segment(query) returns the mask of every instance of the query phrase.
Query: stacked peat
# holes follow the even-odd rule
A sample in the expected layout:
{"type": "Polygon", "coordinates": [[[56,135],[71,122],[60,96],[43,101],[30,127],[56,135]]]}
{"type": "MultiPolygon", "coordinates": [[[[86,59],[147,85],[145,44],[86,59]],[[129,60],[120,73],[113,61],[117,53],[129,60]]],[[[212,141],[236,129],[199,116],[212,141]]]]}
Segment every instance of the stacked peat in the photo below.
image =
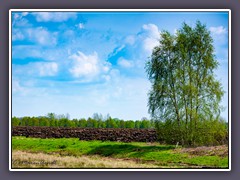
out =
{"type": "Polygon", "coordinates": [[[132,142],[156,142],[157,140],[157,135],[155,130],[153,129],[130,129],[124,128],[126,129],[114,128],[68,128],[46,127],[27,127],[20,126],[16,127],[12,127],[12,136],[23,136],[27,137],[48,138],[78,138],[81,140],[92,140],[111,141],[132,142]]]}

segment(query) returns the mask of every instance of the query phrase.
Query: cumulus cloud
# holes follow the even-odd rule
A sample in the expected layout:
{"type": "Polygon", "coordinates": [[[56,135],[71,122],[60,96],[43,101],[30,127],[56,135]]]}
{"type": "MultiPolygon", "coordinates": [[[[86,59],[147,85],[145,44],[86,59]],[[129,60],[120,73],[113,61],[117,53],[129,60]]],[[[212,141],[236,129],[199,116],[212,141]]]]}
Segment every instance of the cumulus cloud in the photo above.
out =
{"type": "Polygon", "coordinates": [[[22,32],[18,29],[13,29],[12,32],[12,40],[14,41],[19,40],[23,40],[25,37],[22,32]]]}
{"type": "Polygon", "coordinates": [[[222,26],[218,26],[220,27],[211,27],[209,28],[211,33],[218,35],[226,34],[227,33],[227,29],[222,26]]]}
{"type": "Polygon", "coordinates": [[[58,72],[58,64],[55,62],[34,62],[23,65],[13,65],[13,76],[23,76],[21,75],[32,77],[38,77],[51,76],[55,76],[58,72]]]}
{"type": "Polygon", "coordinates": [[[15,93],[23,91],[23,87],[21,87],[19,81],[17,80],[13,80],[12,83],[12,89],[13,93],[15,93]]]}
{"type": "Polygon", "coordinates": [[[24,13],[13,13],[12,20],[12,26],[15,27],[27,27],[32,25],[28,23],[30,22],[24,17],[28,15],[28,13],[26,12],[22,12],[24,13]]]}
{"type": "Polygon", "coordinates": [[[128,36],[127,36],[125,40],[126,43],[132,45],[135,43],[135,37],[132,35],[128,36]]]}
{"type": "Polygon", "coordinates": [[[39,71],[39,75],[42,76],[55,76],[57,74],[58,70],[58,64],[54,62],[50,62],[46,63],[47,62],[43,63],[36,63],[35,66],[37,67],[39,71]]]}
{"type": "Polygon", "coordinates": [[[22,16],[26,16],[30,13],[27,12],[22,12],[22,16]]]}
{"type": "Polygon", "coordinates": [[[57,33],[54,33],[50,32],[46,29],[42,27],[39,27],[35,28],[31,28],[27,29],[27,31],[26,32],[29,40],[32,41],[36,42],[41,45],[55,45],[57,42],[57,33]]]}
{"type": "Polygon", "coordinates": [[[158,28],[155,24],[144,24],[142,28],[143,30],[144,35],[145,33],[145,37],[143,41],[143,45],[144,49],[148,52],[152,52],[152,49],[156,46],[158,45],[158,41],[160,37],[160,32],[158,28]]]}
{"type": "Polygon", "coordinates": [[[142,26],[143,30],[144,30],[148,33],[149,37],[157,39],[159,38],[159,35],[160,31],[159,31],[157,26],[154,24],[145,24],[142,26]]]}
{"type": "Polygon", "coordinates": [[[219,27],[210,27],[209,29],[211,33],[214,40],[215,44],[222,45],[227,43],[228,41],[228,33],[227,29],[222,26],[217,26],[219,27]]]}
{"type": "Polygon", "coordinates": [[[73,77],[78,78],[84,77],[87,78],[92,78],[96,76],[101,73],[105,73],[109,71],[110,65],[110,63],[101,61],[100,60],[97,53],[95,51],[93,54],[87,55],[80,51],[78,51],[78,52],[68,57],[71,61],[71,67],[69,70],[73,77]]]}
{"type": "Polygon", "coordinates": [[[48,21],[57,22],[61,22],[66,21],[70,19],[76,19],[77,16],[76,13],[64,12],[37,12],[39,13],[34,13],[35,16],[37,21],[40,22],[50,22],[48,21]]]}
{"type": "Polygon", "coordinates": [[[75,77],[88,76],[88,75],[92,76],[97,74],[99,73],[98,60],[99,62],[97,54],[95,51],[92,55],[86,55],[83,53],[79,51],[77,54],[74,54],[69,57],[73,62],[72,67],[69,71],[75,77]]]}
{"type": "Polygon", "coordinates": [[[144,41],[144,45],[143,43],[144,49],[148,52],[152,52],[153,48],[158,45],[158,41],[156,39],[150,38],[146,38],[144,41]]]}
{"type": "Polygon", "coordinates": [[[145,62],[152,52],[153,48],[158,45],[159,45],[160,33],[159,29],[158,28],[155,24],[143,24],[141,28],[136,34],[132,34],[125,37],[121,43],[113,49],[113,50],[108,56],[108,60],[115,65],[116,64],[120,66],[120,67],[129,68],[133,67],[142,69],[145,66],[145,62]]]}
{"type": "Polygon", "coordinates": [[[15,58],[19,59],[23,59],[31,57],[35,58],[39,58],[43,56],[43,54],[41,50],[41,48],[30,45],[14,45],[16,46],[12,46],[12,56],[15,58]]]}
{"type": "Polygon", "coordinates": [[[133,61],[125,59],[121,57],[120,59],[119,57],[117,64],[118,62],[118,66],[119,65],[122,67],[126,68],[130,68],[134,66],[134,65],[133,61]]]}

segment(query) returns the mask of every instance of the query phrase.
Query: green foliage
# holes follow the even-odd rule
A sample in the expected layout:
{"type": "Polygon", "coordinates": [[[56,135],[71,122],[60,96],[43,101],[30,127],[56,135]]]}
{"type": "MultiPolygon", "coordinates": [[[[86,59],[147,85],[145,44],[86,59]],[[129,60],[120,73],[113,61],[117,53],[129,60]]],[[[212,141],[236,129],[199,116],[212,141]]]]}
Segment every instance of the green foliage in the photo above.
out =
{"type": "Polygon", "coordinates": [[[130,120],[128,121],[126,121],[125,126],[125,128],[134,128],[135,124],[134,125],[134,121],[130,120]]]}
{"type": "Polygon", "coordinates": [[[115,120],[110,117],[107,117],[109,118],[106,120],[106,128],[117,128],[117,123],[114,121],[115,120]]]}
{"type": "Polygon", "coordinates": [[[83,128],[87,127],[87,121],[83,118],[81,119],[80,119],[77,127],[82,127],[83,128]]]}
{"type": "Polygon", "coordinates": [[[149,93],[149,100],[148,104],[150,114],[155,121],[163,121],[155,123],[159,133],[159,137],[168,143],[173,143],[178,142],[184,145],[190,146],[210,144],[221,142],[225,139],[226,129],[222,127],[223,123],[219,119],[220,113],[222,108],[219,104],[224,93],[221,84],[214,77],[214,70],[218,67],[218,63],[214,55],[213,41],[209,31],[207,30],[206,26],[197,21],[196,26],[193,28],[184,23],[182,27],[173,35],[166,31],[161,31],[161,38],[159,41],[159,45],[154,48],[150,59],[146,64],[146,69],[149,79],[152,84],[151,90],[149,93]]]}
{"type": "Polygon", "coordinates": [[[19,118],[15,117],[13,117],[12,120],[12,126],[19,126],[20,125],[20,121],[19,118]]]}
{"type": "Polygon", "coordinates": [[[88,118],[87,123],[87,127],[92,128],[97,128],[98,127],[98,123],[97,120],[90,118],[88,118]]]}

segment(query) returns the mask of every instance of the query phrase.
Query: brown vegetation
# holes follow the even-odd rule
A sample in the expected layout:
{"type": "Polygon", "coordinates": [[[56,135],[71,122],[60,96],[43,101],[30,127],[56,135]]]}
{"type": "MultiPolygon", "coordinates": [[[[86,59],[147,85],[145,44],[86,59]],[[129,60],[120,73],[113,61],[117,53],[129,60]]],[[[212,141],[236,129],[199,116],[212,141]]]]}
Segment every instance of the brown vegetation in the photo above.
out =
{"type": "Polygon", "coordinates": [[[69,156],[61,156],[56,154],[52,155],[41,153],[34,153],[21,151],[17,150],[19,151],[13,151],[12,154],[12,164],[13,168],[159,168],[159,166],[152,164],[146,164],[139,162],[139,163],[133,160],[120,159],[104,157],[94,156],[83,156],[79,157],[69,156]]]}
{"type": "Polygon", "coordinates": [[[214,156],[227,157],[228,155],[228,147],[227,145],[224,145],[220,146],[209,146],[211,147],[204,146],[193,148],[187,148],[175,149],[174,151],[178,153],[187,153],[193,156],[214,156]]]}
{"type": "Polygon", "coordinates": [[[94,140],[111,141],[132,142],[156,142],[157,140],[157,135],[155,130],[151,129],[130,129],[102,128],[67,128],[45,127],[23,127],[17,126],[19,127],[13,127],[12,130],[12,136],[24,136],[28,137],[47,138],[78,138],[81,140],[94,140]]]}

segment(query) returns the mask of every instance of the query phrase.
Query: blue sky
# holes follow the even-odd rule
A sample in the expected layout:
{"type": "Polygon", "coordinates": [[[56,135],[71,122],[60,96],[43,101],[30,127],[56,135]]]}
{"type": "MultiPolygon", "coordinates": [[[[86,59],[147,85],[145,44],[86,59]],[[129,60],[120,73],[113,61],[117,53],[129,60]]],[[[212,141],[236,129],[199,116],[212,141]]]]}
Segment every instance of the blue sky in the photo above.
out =
{"type": "Polygon", "coordinates": [[[144,117],[149,118],[147,103],[147,94],[150,89],[150,83],[147,78],[144,68],[145,63],[150,55],[153,47],[157,45],[161,30],[167,30],[172,33],[179,29],[184,21],[193,27],[198,19],[207,26],[213,37],[216,57],[220,64],[219,68],[215,71],[216,77],[221,82],[226,93],[223,98],[222,104],[225,108],[221,115],[224,119],[228,120],[228,14],[224,12],[106,12],[12,12],[12,115],[20,117],[23,116],[36,116],[45,115],[50,112],[58,114],[64,114],[69,113],[71,118],[91,117],[96,112],[105,115],[109,113],[111,116],[127,120],[133,119],[134,120],[144,117]]]}

